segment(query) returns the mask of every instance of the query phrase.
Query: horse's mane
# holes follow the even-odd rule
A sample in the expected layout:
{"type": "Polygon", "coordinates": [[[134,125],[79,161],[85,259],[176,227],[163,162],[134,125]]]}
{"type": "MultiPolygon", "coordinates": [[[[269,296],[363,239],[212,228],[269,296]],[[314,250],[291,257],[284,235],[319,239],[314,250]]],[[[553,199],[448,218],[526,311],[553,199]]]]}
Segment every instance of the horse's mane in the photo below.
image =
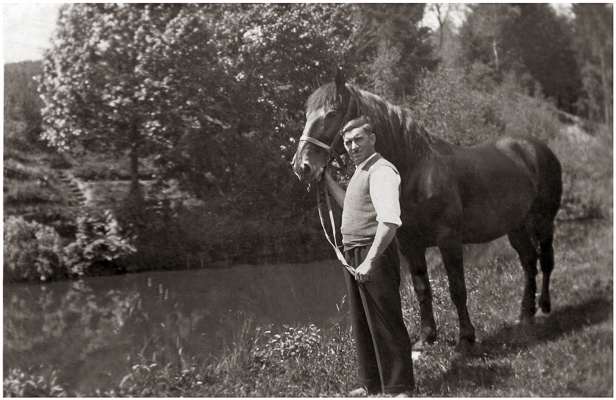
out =
{"type": "MultiPolygon", "coordinates": [[[[362,90],[348,83],[346,86],[350,94],[350,101],[355,103],[358,108],[358,114],[367,116],[371,121],[377,135],[377,151],[394,164],[401,170],[406,169],[410,163],[416,162],[434,152],[438,152],[435,147],[443,145],[444,141],[432,135],[419,123],[413,118],[411,110],[392,104],[378,96],[367,91],[362,90]]],[[[334,107],[336,100],[336,88],[334,83],[329,83],[317,89],[306,101],[306,110],[334,107]]]]}

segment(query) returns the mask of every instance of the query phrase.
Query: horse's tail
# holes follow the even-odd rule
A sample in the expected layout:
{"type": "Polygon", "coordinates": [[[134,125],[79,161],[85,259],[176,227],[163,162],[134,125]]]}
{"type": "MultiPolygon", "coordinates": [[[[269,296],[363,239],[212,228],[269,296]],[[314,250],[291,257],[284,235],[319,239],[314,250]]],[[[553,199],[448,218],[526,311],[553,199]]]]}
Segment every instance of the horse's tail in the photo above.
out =
{"type": "Polygon", "coordinates": [[[539,259],[541,266],[543,282],[539,304],[543,312],[549,313],[551,309],[551,304],[549,290],[550,275],[554,267],[554,251],[553,247],[554,231],[554,223],[561,204],[562,190],[562,167],[557,157],[548,146],[541,142],[537,141],[535,146],[538,154],[539,179],[538,194],[532,206],[531,211],[533,222],[533,235],[539,251],[539,259]]]}

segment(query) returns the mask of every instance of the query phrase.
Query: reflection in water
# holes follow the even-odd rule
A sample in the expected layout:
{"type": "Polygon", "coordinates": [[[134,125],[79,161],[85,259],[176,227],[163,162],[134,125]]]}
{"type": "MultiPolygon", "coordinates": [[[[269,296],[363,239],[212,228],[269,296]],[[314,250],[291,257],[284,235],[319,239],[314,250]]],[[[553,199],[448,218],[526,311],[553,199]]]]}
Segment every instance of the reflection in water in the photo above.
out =
{"type": "Polygon", "coordinates": [[[240,266],[228,269],[145,273],[87,279],[75,282],[58,282],[41,285],[4,285],[4,371],[16,367],[26,370],[31,368],[58,369],[60,381],[69,388],[83,393],[117,384],[139,357],[159,357],[158,362],[186,362],[186,354],[204,359],[216,355],[223,347],[232,345],[233,337],[247,320],[254,320],[257,325],[311,323],[324,327],[332,320],[341,316],[336,307],[344,293],[342,273],[333,261],[320,263],[267,266],[240,266]]]}

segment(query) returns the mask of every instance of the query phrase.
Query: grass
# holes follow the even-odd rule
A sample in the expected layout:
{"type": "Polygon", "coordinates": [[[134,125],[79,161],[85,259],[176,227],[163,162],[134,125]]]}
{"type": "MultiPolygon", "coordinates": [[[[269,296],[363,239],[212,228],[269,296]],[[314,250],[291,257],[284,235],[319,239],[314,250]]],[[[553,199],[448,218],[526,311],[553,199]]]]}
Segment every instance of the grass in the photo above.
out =
{"type": "MultiPolygon", "coordinates": [[[[457,335],[457,318],[447,294],[443,267],[434,268],[431,277],[435,294],[435,310],[441,338],[415,366],[420,396],[514,396],[518,397],[553,396],[612,396],[612,285],[612,227],[608,221],[587,224],[575,223],[563,224],[559,226],[556,242],[556,268],[553,274],[552,287],[553,310],[550,315],[537,317],[534,326],[521,326],[516,323],[522,288],[522,270],[512,253],[486,263],[467,263],[466,279],[469,290],[469,311],[476,328],[479,341],[471,357],[461,358],[455,356],[451,347],[457,335]]],[[[407,311],[414,316],[418,314],[412,301],[407,311]]],[[[413,317],[410,326],[418,326],[418,319],[413,317]]]]}

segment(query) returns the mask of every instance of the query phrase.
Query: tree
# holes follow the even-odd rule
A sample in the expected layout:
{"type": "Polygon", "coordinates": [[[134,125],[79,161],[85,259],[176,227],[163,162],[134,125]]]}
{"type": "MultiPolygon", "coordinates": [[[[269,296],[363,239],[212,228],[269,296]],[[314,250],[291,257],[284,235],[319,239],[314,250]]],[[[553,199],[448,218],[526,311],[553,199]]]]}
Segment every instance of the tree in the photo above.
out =
{"type": "Polygon", "coordinates": [[[156,29],[172,18],[176,11],[176,7],[167,5],[107,4],[74,4],[61,8],[56,31],[52,39],[52,47],[44,54],[42,79],[39,88],[44,105],[42,111],[44,128],[43,137],[55,146],[65,149],[89,149],[99,152],[128,152],[131,162],[131,195],[138,199],[140,195],[138,176],[139,158],[154,151],[164,139],[164,134],[150,123],[151,102],[153,98],[149,94],[147,71],[143,67],[143,55],[157,38],[156,29]]]}
{"type": "Polygon", "coordinates": [[[438,63],[429,40],[430,30],[425,27],[418,27],[424,12],[425,4],[362,4],[355,6],[355,27],[352,39],[355,62],[365,65],[363,78],[359,83],[365,83],[376,92],[392,99],[401,101],[404,97],[413,93],[418,76],[423,69],[433,70],[438,63]]]}
{"type": "Polygon", "coordinates": [[[292,140],[301,130],[305,100],[318,83],[328,80],[337,62],[345,60],[345,38],[349,36],[345,6],[308,4],[282,5],[229,5],[192,5],[184,7],[162,30],[161,39],[148,55],[153,80],[159,83],[162,108],[155,112],[155,120],[162,130],[172,133],[169,151],[162,155],[160,161],[167,176],[179,177],[186,188],[201,197],[208,196],[213,185],[237,206],[241,200],[254,201],[281,201],[281,182],[291,183],[289,164],[292,140]],[[239,196],[248,191],[252,197],[239,196]]]}
{"type": "Polygon", "coordinates": [[[584,95],[580,102],[582,110],[587,117],[597,119],[611,124],[613,120],[613,67],[612,63],[613,57],[613,10],[611,4],[573,4],[575,32],[575,46],[578,64],[581,71],[584,95]]]}
{"type": "Polygon", "coordinates": [[[566,18],[557,16],[553,8],[547,4],[524,4],[520,5],[498,4],[482,4],[470,6],[470,14],[461,28],[462,64],[468,68],[480,64],[488,67],[488,73],[500,82],[508,72],[516,75],[530,93],[534,93],[538,82],[543,94],[554,99],[559,107],[572,111],[579,92],[580,82],[572,45],[573,41],[571,29],[566,18]]]}

